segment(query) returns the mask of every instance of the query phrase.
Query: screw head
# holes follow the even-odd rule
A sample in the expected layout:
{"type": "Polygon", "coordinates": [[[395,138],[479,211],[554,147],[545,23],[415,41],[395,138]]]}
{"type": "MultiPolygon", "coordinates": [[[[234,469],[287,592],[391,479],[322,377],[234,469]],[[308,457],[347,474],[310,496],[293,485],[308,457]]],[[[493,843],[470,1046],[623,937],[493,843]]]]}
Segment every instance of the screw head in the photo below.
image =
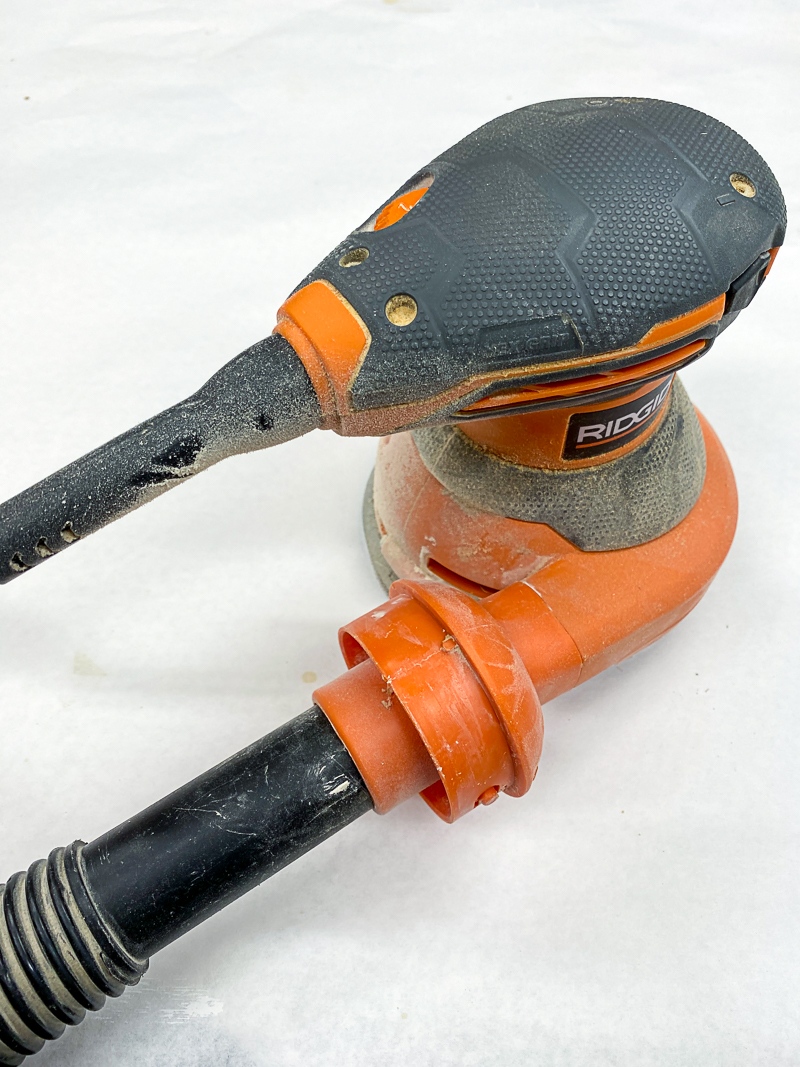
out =
{"type": "Polygon", "coordinates": [[[370,254],[369,249],[362,247],[358,247],[348,251],[340,258],[339,263],[340,267],[348,268],[358,265],[366,261],[370,254]]]}
{"type": "Polygon", "coordinates": [[[753,198],[756,194],[756,188],[754,183],[745,175],[734,171],[730,176],[730,185],[740,194],[748,198],[753,198]]]}
{"type": "Polygon", "coordinates": [[[388,320],[395,326],[402,327],[409,325],[417,317],[418,307],[414,298],[407,294],[396,294],[389,299],[385,306],[385,313],[388,320]]]}

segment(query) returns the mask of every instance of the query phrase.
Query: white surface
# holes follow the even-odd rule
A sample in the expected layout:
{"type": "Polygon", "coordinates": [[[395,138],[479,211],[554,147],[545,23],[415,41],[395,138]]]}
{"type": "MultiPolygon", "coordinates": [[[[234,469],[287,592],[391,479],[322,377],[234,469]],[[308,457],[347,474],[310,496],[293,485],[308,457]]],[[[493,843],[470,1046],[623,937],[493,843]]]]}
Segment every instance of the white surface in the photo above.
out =
{"type": "MultiPolygon", "coordinates": [[[[539,777],[525,800],[504,799],[448,828],[416,800],[386,817],[368,816],[156,958],[144,982],[39,1055],[41,1066],[366,1067],[777,1065],[800,1063],[800,933],[797,654],[797,301],[800,282],[797,241],[798,15],[795,3],[526,3],[449,0],[137,3],[132,0],[6,1],[4,15],[2,337],[0,353],[0,500],[195,389],[224,361],[271,330],[275,309],[297,280],[416,168],[487,119],[528,102],[575,95],[646,94],[688,103],[731,124],[763,153],[782,182],[790,207],[790,238],[757,302],[683,380],[728,447],[741,489],[741,524],[729,560],[701,606],[658,645],[546,708],[546,744],[539,777]]],[[[277,450],[229,460],[3,589],[0,654],[0,874],[7,875],[79,835],[87,840],[310,705],[309,670],[325,681],[341,671],[336,628],[383,599],[363,547],[358,513],[375,442],[315,434],[277,450]]]]}

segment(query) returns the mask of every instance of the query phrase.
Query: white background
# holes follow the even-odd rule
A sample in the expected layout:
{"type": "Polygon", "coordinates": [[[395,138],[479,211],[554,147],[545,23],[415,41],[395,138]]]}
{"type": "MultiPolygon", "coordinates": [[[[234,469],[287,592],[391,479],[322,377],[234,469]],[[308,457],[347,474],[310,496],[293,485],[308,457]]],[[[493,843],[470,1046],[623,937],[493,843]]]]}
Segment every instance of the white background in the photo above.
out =
{"type": "MultiPolygon", "coordinates": [[[[225,0],[155,4],[127,0],[5,0],[2,51],[3,239],[0,330],[0,500],[197,388],[222,362],[271,331],[275,309],[306,271],[418,167],[492,116],[533,101],[580,95],[651,95],[690,104],[734,126],[769,160],[789,200],[790,236],[758,301],[683,380],[728,447],[741,490],[741,523],[729,560],[697,611],[655,647],[548,706],[542,767],[530,795],[482,809],[450,828],[415,800],[385,818],[369,815],[154,959],[145,981],[40,1055],[42,1067],[219,1067],[406,1067],[631,1067],[800,1063],[800,952],[797,463],[799,252],[790,219],[798,213],[798,14],[794,2],[482,2],[475,0],[225,0]]],[[[336,629],[383,599],[361,539],[360,502],[376,443],[316,433],[278,449],[227,461],[3,589],[0,628],[0,875],[7,875],[79,836],[86,841],[310,705],[309,671],[325,682],[341,671],[336,629]]]]}

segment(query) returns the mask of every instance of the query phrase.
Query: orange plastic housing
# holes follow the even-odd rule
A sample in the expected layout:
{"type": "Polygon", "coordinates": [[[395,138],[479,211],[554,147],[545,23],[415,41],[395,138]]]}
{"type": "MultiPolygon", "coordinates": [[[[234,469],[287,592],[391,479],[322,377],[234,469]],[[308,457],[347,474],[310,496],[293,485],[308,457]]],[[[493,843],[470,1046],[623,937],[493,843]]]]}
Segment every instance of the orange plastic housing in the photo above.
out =
{"type": "MultiPolygon", "coordinates": [[[[307,370],[319,401],[322,414],[322,427],[346,435],[378,435],[395,431],[402,426],[411,426],[435,414],[482,386],[505,384],[507,388],[463,409],[467,415],[533,403],[557,403],[573,399],[577,405],[601,391],[630,384],[632,390],[638,383],[663,377],[695,358],[708,343],[703,340],[680,344],[681,340],[701,328],[719,322],[724,312],[725,294],[693,310],[652,327],[637,344],[601,354],[537,364],[534,370],[539,377],[582,369],[581,377],[516,386],[515,379],[530,377],[533,367],[476,373],[437,396],[405,404],[357,410],[352,405],[351,391],[373,339],[365,322],[346,298],[329,282],[318,278],[292,294],[278,310],[276,331],[290,343],[307,370]],[[607,369],[607,364],[637,356],[643,357],[625,368],[607,369]],[[647,353],[674,342],[676,347],[663,354],[646,359],[647,353]]],[[[385,227],[398,221],[393,212],[407,212],[427,192],[425,188],[406,193],[384,209],[375,224],[385,227]]]]}
{"type": "Polygon", "coordinates": [[[402,580],[392,586],[390,600],[342,629],[340,640],[349,671],[313,695],[352,754],[380,813],[419,791],[439,816],[450,822],[503,791],[519,796],[530,786],[541,749],[542,725],[540,705],[652,643],[684,617],[701,598],[728,552],[736,526],[737,500],[733,475],[720,441],[701,415],[708,469],[701,495],[688,515],[668,533],[641,546],[606,552],[582,552],[546,526],[463,510],[424,467],[409,433],[382,440],[374,494],[384,556],[402,580]]]}
{"type": "Polygon", "coordinates": [[[374,225],[374,230],[380,230],[393,225],[405,217],[416,204],[427,192],[430,186],[426,185],[409,191],[395,198],[379,213],[374,225]]]}
{"type": "MultiPolygon", "coordinates": [[[[573,469],[610,462],[640,446],[659,426],[667,407],[666,402],[650,420],[645,431],[628,441],[623,433],[615,449],[587,459],[565,459],[563,453],[570,417],[577,412],[587,413],[608,408],[611,402],[602,399],[591,403],[583,402],[573,407],[562,407],[476,420],[459,424],[460,431],[481,448],[511,463],[544,469],[573,469]]],[[[648,380],[633,391],[618,399],[617,403],[635,401],[668,381],[669,375],[653,380],[648,380]]]]}

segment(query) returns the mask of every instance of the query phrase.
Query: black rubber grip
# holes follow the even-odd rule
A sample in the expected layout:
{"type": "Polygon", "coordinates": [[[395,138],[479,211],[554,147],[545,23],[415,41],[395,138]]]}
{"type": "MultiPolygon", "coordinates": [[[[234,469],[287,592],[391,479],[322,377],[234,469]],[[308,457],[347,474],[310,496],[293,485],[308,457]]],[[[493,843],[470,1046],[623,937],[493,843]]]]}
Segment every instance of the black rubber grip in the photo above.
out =
{"type": "MultiPolygon", "coordinates": [[[[586,357],[622,351],[619,357],[603,362],[603,371],[641,362],[642,355],[628,352],[654,327],[722,296],[757,261],[757,280],[726,312],[723,328],[763,279],[764,253],[783,242],[787,213],[779,185],[764,160],[741,136],[711,116],[678,104],[641,98],[580,98],[537,103],[494,119],[424,166],[386,202],[415,188],[428,191],[391,225],[380,226],[381,209],[333,250],[305,280],[327,280],[346,298],[367,326],[372,339],[349,387],[354,412],[397,406],[397,428],[415,425],[401,405],[423,403],[426,422],[445,421],[466,405],[507,387],[512,370],[515,385],[558,381],[587,374],[586,357]],[[414,312],[393,319],[392,299],[400,296],[414,312]],[[448,399],[448,390],[461,390],[456,401],[448,399]]],[[[713,322],[680,340],[713,339],[720,326],[713,322]]],[[[676,345],[650,349],[647,359],[676,345]]]]}
{"type": "Polygon", "coordinates": [[[192,396],[117,437],[0,505],[0,584],[6,583],[34,566],[225,457],[275,445],[308,432],[320,424],[319,404],[306,370],[285,338],[274,334],[232,359],[192,396]]]}

